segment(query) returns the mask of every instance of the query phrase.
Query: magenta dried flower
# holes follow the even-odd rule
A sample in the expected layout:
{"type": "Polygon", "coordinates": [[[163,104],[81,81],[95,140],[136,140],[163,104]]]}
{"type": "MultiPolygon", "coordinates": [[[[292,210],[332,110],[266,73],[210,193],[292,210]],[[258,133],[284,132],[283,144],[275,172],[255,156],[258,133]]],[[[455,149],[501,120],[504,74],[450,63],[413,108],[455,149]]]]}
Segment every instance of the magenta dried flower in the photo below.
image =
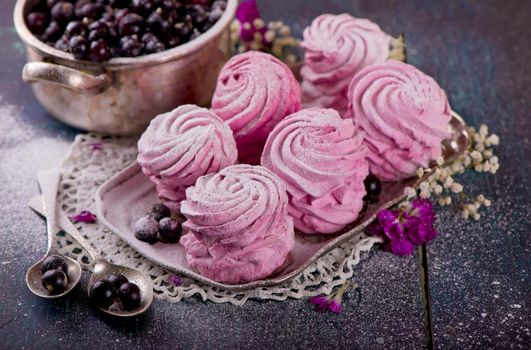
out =
{"type": "Polygon", "coordinates": [[[331,294],[330,296],[321,296],[323,295],[311,297],[308,301],[310,303],[316,305],[316,310],[321,311],[328,310],[335,313],[340,313],[342,309],[342,300],[343,296],[349,285],[348,281],[345,281],[343,285],[337,290],[335,294],[331,294]]]}
{"type": "Polygon", "coordinates": [[[99,151],[103,150],[103,144],[100,142],[92,142],[94,143],[89,143],[88,145],[91,149],[91,150],[95,151],[99,151]]]}
{"type": "Polygon", "coordinates": [[[81,212],[75,215],[68,217],[74,222],[92,223],[96,222],[96,217],[97,216],[89,211],[81,211],[81,212]]]}
{"type": "Polygon", "coordinates": [[[313,296],[315,297],[311,297],[308,302],[317,306],[315,307],[319,310],[327,309],[330,303],[330,301],[328,297],[324,296],[313,296]]]}
{"type": "Polygon", "coordinates": [[[434,222],[436,218],[431,201],[421,198],[417,198],[410,203],[407,207],[400,208],[399,210],[383,210],[379,212],[376,220],[368,228],[369,234],[383,237],[387,244],[386,248],[395,254],[401,256],[410,255],[413,251],[413,245],[419,245],[426,244],[437,236],[437,232],[434,226],[434,222]]]}
{"type": "Polygon", "coordinates": [[[240,34],[240,38],[244,41],[249,42],[254,40],[254,34],[257,32],[264,34],[266,30],[266,27],[260,28],[256,28],[254,23],[255,19],[261,19],[261,17],[255,0],[242,0],[237,10],[236,15],[237,20],[241,23],[240,34]]]}
{"type": "Polygon", "coordinates": [[[333,299],[330,304],[329,306],[329,310],[335,313],[340,313],[342,309],[341,301],[339,301],[335,299],[333,299]]]}
{"type": "Polygon", "coordinates": [[[409,237],[412,242],[417,245],[427,244],[426,243],[432,240],[437,236],[437,232],[432,224],[428,222],[422,222],[418,227],[416,231],[410,233],[409,237]]]}
{"type": "Polygon", "coordinates": [[[389,245],[390,251],[399,256],[405,256],[410,255],[413,251],[413,245],[410,241],[406,239],[401,239],[403,240],[396,240],[390,241],[389,245]]]}
{"type": "Polygon", "coordinates": [[[171,274],[170,276],[169,274],[168,281],[170,282],[176,286],[178,286],[182,285],[183,281],[183,279],[177,275],[171,274]]]}
{"type": "Polygon", "coordinates": [[[429,200],[422,198],[415,198],[411,203],[411,208],[410,215],[413,216],[419,217],[422,221],[427,222],[435,222],[435,214],[433,210],[433,205],[429,200]]]}

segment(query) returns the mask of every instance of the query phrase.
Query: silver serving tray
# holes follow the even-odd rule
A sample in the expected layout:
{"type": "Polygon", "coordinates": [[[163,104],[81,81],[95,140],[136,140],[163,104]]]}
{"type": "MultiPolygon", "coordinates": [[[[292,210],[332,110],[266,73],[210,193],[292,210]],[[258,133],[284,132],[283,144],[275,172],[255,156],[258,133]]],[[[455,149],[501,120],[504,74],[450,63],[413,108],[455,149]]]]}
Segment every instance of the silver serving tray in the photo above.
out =
{"type": "MultiPolygon", "coordinates": [[[[432,166],[421,179],[416,177],[398,182],[384,182],[378,203],[368,204],[357,220],[336,234],[328,234],[307,236],[300,234],[296,234],[294,250],[290,253],[283,265],[267,278],[243,284],[226,284],[217,282],[203,276],[189,267],[186,260],[184,248],[181,244],[169,244],[161,243],[149,244],[137,240],[134,235],[134,223],[148,211],[152,204],[159,202],[154,185],[142,172],[138,164],[135,162],[104,183],[98,190],[96,194],[96,201],[98,213],[98,220],[118,235],[142,255],[157,264],[177,273],[185,275],[205,284],[231,291],[235,291],[281,284],[291,280],[312,263],[335,248],[357,236],[375,219],[379,211],[394,206],[405,198],[404,189],[407,185],[416,189],[424,179],[435,170],[436,165],[432,166]]],[[[450,122],[450,138],[443,141],[443,156],[446,164],[450,163],[467,150],[469,138],[464,121],[456,113],[452,113],[453,118],[450,122]]]]}

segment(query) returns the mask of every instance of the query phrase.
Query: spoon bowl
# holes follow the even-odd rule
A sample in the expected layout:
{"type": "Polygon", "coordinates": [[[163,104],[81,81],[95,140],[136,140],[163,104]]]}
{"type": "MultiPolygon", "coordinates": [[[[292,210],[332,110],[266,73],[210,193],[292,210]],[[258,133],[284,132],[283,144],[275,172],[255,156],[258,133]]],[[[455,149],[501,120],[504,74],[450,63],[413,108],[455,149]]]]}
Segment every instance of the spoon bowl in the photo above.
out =
{"type": "Polygon", "coordinates": [[[82,273],[82,269],[78,262],[66,256],[62,256],[68,267],[68,283],[64,291],[59,294],[50,294],[46,288],[42,285],[42,267],[44,259],[49,256],[54,254],[54,252],[49,252],[44,258],[31,266],[26,273],[26,283],[31,292],[40,297],[50,299],[55,299],[63,297],[76,287],[80,280],[82,273]]]}
{"type": "Polygon", "coordinates": [[[87,288],[90,296],[92,286],[99,280],[106,279],[111,275],[118,274],[124,275],[130,282],[135,284],[139,287],[141,294],[141,300],[140,304],[137,308],[130,310],[123,310],[107,309],[99,308],[103,311],[114,316],[129,317],[139,315],[148,309],[153,300],[153,287],[149,278],[139,271],[135,269],[120,265],[113,264],[103,259],[97,259],[94,265],[94,270],[89,280],[87,288]]]}
{"type": "MultiPolygon", "coordinates": [[[[152,281],[148,277],[138,270],[128,267],[111,263],[99,257],[99,255],[85,239],[60,208],[57,213],[58,223],[61,228],[80,244],[93,259],[93,272],[89,280],[87,288],[89,296],[91,289],[95,282],[101,279],[105,279],[113,274],[121,274],[128,278],[129,281],[136,284],[139,288],[141,293],[141,300],[140,304],[137,308],[130,310],[119,310],[98,308],[104,312],[119,317],[130,317],[138,315],[146,311],[152,303],[154,297],[152,281]]],[[[44,215],[44,208],[40,196],[36,196],[30,200],[29,206],[39,214],[44,215]]]]}

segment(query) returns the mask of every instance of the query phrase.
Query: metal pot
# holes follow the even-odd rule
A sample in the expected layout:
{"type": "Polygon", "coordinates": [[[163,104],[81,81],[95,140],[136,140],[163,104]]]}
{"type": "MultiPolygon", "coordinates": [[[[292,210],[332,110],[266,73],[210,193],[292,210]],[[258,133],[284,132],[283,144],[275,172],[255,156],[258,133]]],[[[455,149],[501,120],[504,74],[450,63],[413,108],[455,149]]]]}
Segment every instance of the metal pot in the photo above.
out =
{"type": "Polygon", "coordinates": [[[14,12],[14,20],[16,31],[26,46],[28,63],[24,66],[22,76],[24,81],[32,83],[33,90],[37,98],[49,113],[65,123],[82,129],[116,135],[133,135],[141,133],[152,118],[161,113],[166,112],[182,104],[191,103],[204,106],[209,106],[218,74],[230,54],[230,43],[229,26],[234,17],[239,0],[228,0],[224,14],[212,28],[197,38],[185,44],[159,53],[132,58],[114,58],[104,63],[100,63],[78,60],[71,55],[47,45],[34,36],[26,26],[25,16],[39,0],[17,0],[14,12]]]}

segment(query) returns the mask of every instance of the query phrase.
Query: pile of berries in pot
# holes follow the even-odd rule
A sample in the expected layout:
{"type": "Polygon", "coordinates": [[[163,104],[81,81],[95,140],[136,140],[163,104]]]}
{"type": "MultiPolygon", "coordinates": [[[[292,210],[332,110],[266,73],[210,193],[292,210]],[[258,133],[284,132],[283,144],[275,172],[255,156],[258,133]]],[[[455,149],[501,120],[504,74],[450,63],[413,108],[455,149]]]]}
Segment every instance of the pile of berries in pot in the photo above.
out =
{"type": "Polygon", "coordinates": [[[68,284],[68,266],[65,260],[61,256],[57,255],[50,255],[43,260],[42,267],[42,284],[50,295],[56,295],[60,294],[64,292],[68,284]]]}
{"type": "Polygon", "coordinates": [[[115,57],[133,57],[160,52],[178,46],[194,39],[211,28],[221,17],[226,7],[226,0],[58,0],[39,0],[26,16],[26,24],[30,31],[42,41],[55,48],[73,54],[76,59],[89,60],[103,62],[115,57]]]}
{"type": "Polygon", "coordinates": [[[181,235],[182,227],[179,221],[171,217],[171,210],[163,204],[158,203],[153,205],[150,211],[136,222],[134,229],[136,238],[141,241],[152,244],[157,242],[170,243],[178,243],[181,235]]]}

